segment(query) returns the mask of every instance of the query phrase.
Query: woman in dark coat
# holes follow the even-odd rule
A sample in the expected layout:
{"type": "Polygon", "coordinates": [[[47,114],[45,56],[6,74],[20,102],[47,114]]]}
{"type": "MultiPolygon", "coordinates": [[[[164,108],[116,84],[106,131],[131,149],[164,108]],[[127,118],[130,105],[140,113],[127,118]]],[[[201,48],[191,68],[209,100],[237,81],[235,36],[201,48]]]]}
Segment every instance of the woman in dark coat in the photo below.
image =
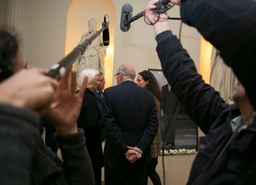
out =
{"type": "Polygon", "coordinates": [[[95,91],[99,83],[99,71],[91,68],[88,68],[83,70],[80,74],[78,82],[78,86],[80,86],[83,78],[86,76],[88,77],[88,81],[86,90],[84,94],[82,107],[81,110],[78,121],[77,120],[78,128],[84,129],[86,141],[86,145],[92,162],[95,177],[96,185],[101,185],[101,167],[102,169],[104,163],[103,160],[103,155],[101,137],[101,130],[103,126],[103,124],[101,121],[101,114],[97,104],[97,100],[93,92],[94,91],[95,91]]]}

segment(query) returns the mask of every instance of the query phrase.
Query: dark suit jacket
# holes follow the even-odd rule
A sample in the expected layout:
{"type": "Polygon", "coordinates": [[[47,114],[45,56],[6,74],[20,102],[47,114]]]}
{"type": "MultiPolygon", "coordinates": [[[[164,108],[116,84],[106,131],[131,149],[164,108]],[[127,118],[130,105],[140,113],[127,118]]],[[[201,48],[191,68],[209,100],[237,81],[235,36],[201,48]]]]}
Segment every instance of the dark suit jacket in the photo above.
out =
{"type": "Polygon", "coordinates": [[[130,81],[126,81],[119,85],[111,87],[105,90],[104,92],[103,121],[106,128],[107,126],[107,136],[105,145],[104,156],[105,166],[108,166],[110,168],[135,168],[142,165],[146,165],[147,162],[150,162],[150,146],[157,132],[158,126],[157,116],[155,107],[155,103],[153,95],[148,91],[142,88],[137,86],[134,82],[130,81]],[[128,150],[126,146],[135,146],[142,150],[143,152],[142,158],[132,164],[125,159],[124,153],[128,150]]]}
{"type": "Polygon", "coordinates": [[[101,138],[101,128],[102,130],[101,114],[97,104],[97,100],[93,92],[92,92],[88,89],[87,88],[85,94],[84,92],[83,102],[80,113],[77,123],[78,124],[78,128],[80,128],[84,129],[86,141],[86,144],[93,166],[103,166],[103,156],[101,138]]]}
{"type": "Polygon", "coordinates": [[[163,110],[164,114],[172,114],[176,112],[178,107],[179,107],[179,105],[178,100],[176,96],[172,91],[171,89],[169,92],[168,85],[169,84],[167,84],[162,87],[163,100],[161,102],[161,109],[163,110]]]}
{"type": "MultiPolygon", "coordinates": [[[[97,102],[99,109],[101,112],[102,114],[102,107],[104,103],[103,97],[100,97],[102,96],[98,93],[99,92],[95,90],[94,93],[95,97],[97,98],[97,102]]],[[[106,129],[102,120],[101,119],[102,123],[100,123],[104,126],[103,127],[101,131],[101,140],[102,142],[105,141],[106,137],[106,129]]]]}
{"type": "Polygon", "coordinates": [[[98,92],[99,91],[95,91],[93,92],[95,96],[97,99],[97,103],[100,110],[102,113],[102,105],[104,102],[103,97],[100,96],[98,92]]]}

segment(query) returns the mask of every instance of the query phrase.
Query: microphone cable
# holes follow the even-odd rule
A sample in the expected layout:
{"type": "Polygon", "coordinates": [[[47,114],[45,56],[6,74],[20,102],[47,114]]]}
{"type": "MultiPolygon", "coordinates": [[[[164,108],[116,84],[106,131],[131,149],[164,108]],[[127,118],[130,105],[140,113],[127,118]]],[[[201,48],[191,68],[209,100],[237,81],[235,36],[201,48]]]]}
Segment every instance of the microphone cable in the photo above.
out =
{"type": "MultiPolygon", "coordinates": [[[[164,155],[165,157],[164,149],[165,151],[164,143],[166,138],[167,132],[169,129],[171,124],[170,122],[165,130],[162,144],[161,148],[162,152],[161,157],[162,155],[162,161],[163,179],[163,184],[166,185],[166,175],[165,168],[164,155]]],[[[148,20],[147,20],[146,16],[144,16],[144,22],[148,25],[153,25],[157,23],[160,19],[160,14],[164,14],[162,13],[168,14],[165,12],[175,6],[175,5],[168,4],[162,7],[164,8],[157,11],[153,11],[157,14],[158,14],[158,19],[153,23],[148,20]]],[[[182,66],[183,58],[181,51],[182,51],[181,36],[183,22],[181,21],[180,23],[179,34],[178,39],[180,40],[179,55],[180,53],[179,60],[180,65],[179,70],[179,82],[181,82],[182,78],[181,74],[182,70],[182,66]]],[[[170,120],[173,121],[173,116],[174,114],[178,114],[178,107],[179,101],[177,101],[174,107],[175,112],[172,114],[170,120]]],[[[182,19],[180,18],[174,18],[167,15],[167,19],[172,20],[180,20],[182,19]]],[[[179,88],[178,92],[180,92],[181,85],[179,88]]],[[[145,11],[143,12],[141,12],[145,15],[145,11]]],[[[197,133],[196,135],[198,135],[197,133]]]]}
{"type": "MultiPolygon", "coordinates": [[[[164,151],[165,149],[164,144],[167,134],[167,132],[170,128],[171,123],[169,123],[167,127],[165,130],[162,144],[161,148],[162,152],[162,162],[163,180],[163,185],[167,185],[166,182],[166,178],[165,165],[164,158],[165,154],[164,151]]],[[[179,32],[178,39],[180,40],[179,55],[179,65],[180,63],[179,70],[179,83],[181,83],[182,79],[181,72],[182,74],[183,59],[182,52],[181,35],[183,22],[181,21],[180,22],[179,32]]],[[[170,117],[171,122],[173,121],[173,116],[174,114],[178,114],[178,107],[179,101],[176,101],[174,108],[175,112],[171,115],[171,119],[170,117]]],[[[144,16],[144,21],[147,23],[145,24],[151,25],[155,24],[158,20],[159,22],[160,15],[160,13],[157,20],[155,23],[151,24],[147,22],[146,21],[147,20],[144,16]]],[[[180,18],[171,18],[171,17],[167,15],[168,17],[166,18],[173,20],[180,20],[182,19],[180,18]]],[[[179,90],[177,92],[179,93],[181,90],[181,86],[178,86],[179,90]]],[[[172,8],[174,5],[171,6],[171,7],[172,8]]],[[[163,13],[165,13],[164,11],[163,13]]]]}

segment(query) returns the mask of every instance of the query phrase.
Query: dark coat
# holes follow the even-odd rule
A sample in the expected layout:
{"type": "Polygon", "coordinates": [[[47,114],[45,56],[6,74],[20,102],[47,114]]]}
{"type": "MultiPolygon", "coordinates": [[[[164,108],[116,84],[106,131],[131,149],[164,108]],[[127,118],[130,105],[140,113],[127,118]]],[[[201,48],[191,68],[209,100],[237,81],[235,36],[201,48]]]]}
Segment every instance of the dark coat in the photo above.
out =
{"type": "Polygon", "coordinates": [[[91,163],[85,144],[85,140],[83,130],[79,130],[79,133],[68,135],[55,135],[56,142],[62,153],[62,160],[48,148],[44,145],[43,140],[39,132],[40,124],[38,115],[32,110],[19,108],[7,105],[0,104],[0,168],[1,174],[0,172],[1,185],[19,184],[20,185],[40,185],[44,184],[59,185],[90,185],[94,184],[94,178],[91,163]]]}
{"type": "MultiPolygon", "coordinates": [[[[227,142],[233,133],[230,122],[234,118],[240,115],[240,114],[237,104],[229,105],[227,104],[214,89],[203,81],[201,75],[198,74],[194,63],[187,53],[182,47],[179,41],[170,31],[166,31],[157,36],[158,47],[157,48],[158,55],[161,61],[162,67],[164,74],[176,95],[193,122],[197,124],[206,135],[206,136],[200,139],[199,152],[196,157],[191,170],[188,184],[192,184],[200,174],[204,167],[215,152],[220,151],[227,142]],[[182,56],[182,69],[180,69],[180,56],[182,56]]],[[[242,130],[232,145],[221,156],[218,160],[214,162],[204,174],[198,184],[202,185],[225,184],[239,185],[246,184],[247,179],[253,177],[252,174],[255,173],[256,149],[256,133],[255,135],[256,122],[247,128],[249,129],[242,130]]]]}
{"type": "Polygon", "coordinates": [[[122,84],[108,88],[104,92],[103,118],[104,123],[107,130],[107,136],[105,146],[104,154],[105,162],[105,166],[112,168],[135,168],[139,166],[145,166],[150,160],[150,146],[157,132],[158,126],[157,116],[155,107],[155,103],[153,95],[148,91],[142,88],[137,86],[134,82],[130,81],[124,81],[122,84]],[[137,147],[143,151],[142,158],[135,162],[136,163],[131,163],[126,160],[124,153],[128,150],[127,146],[137,147]]]}
{"type": "MultiPolygon", "coordinates": [[[[97,98],[97,102],[99,109],[102,115],[102,109],[104,102],[103,97],[98,93],[100,92],[95,90],[94,93],[95,97],[97,98]]],[[[105,141],[106,137],[106,129],[104,125],[102,118],[101,120],[103,127],[101,130],[101,142],[105,141]]],[[[101,91],[102,95],[103,95],[103,94],[101,91]]]]}
{"type": "Polygon", "coordinates": [[[93,166],[103,167],[103,155],[101,137],[102,122],[101,121],[101,114],[97,104],[97,100],[93,92],[92,92],[88,89],[87,88],[85,94],[84,92],[83,103],[81,109],[81,110],[78,121],[77,120],[78,127],[84,129],[85,133],[86,143],[87,148],[93,164],[93,166]]]}
{"type": "Polygon", "coordinates": [[[167,84],[162,87],[163,101],[162,99],[160,106],[161,104],[161,109],[162,109],[164,114],[175,114],[173,113],[177,112],[178,106],[178,101],[176,96],[172,91],[171,89],[169,92],[168,85],[169,84],[167,84]]]}
{"type": "Polygon", "coordinates": [[[101,97],[99,93],[96,91],[94,91],[94,94],[97,99],[97,103],[100,111],[102,112],[102,107],[104,102],[103,97],[101,97]]]}
{"type": "Polygon", "coordinates": [[[256,108],[256,75],[255,71],[256,67],[256,31],[255,27],[256,23],[256,3],[252,0],[210,0],[183,0],[181,6],[181,16],[183,21],[188,24],[197,28],[199,32],[203,35],[205,39],[211,42],[220,52],[220,54],[226,64],[232,67],[233,70],[236,75],[245,88],[255,110],[256,108]]]}

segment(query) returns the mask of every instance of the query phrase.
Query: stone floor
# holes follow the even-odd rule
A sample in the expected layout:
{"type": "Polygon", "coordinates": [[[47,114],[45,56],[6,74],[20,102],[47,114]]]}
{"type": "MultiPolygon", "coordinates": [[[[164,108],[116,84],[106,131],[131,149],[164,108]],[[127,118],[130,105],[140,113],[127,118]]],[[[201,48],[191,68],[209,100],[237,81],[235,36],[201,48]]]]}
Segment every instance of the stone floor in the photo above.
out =
{"type": "MultiPolygon", "coordinates": [[[[193,161],[195,157],[195,155],[176,155],[174,156],[167,156],[161,157],[161,155],[158,159],[157,171],[161,179],[162,183],[162,185],[185,185],[187,181],[191,166],[193,161]]],[[[148,183],[149,181],[148,185],[153,185],[149,179],[148,183]]]]}
{"type": "MultiPolygon", "coordinates": [[[[191,166],[194,159],[195,155],[176,155],[174,156],[159,156],[158,160],[157,171],[161,179],[162,185],[185,185],[187,181],[191,166]]],[[[148,185],[153,185],[149,178],[148,183],[148,185]]],[[[104,181],[104,174],[102,178],[104,181]]],[[[104,182],[102,182],[102,185],[104,185],[104,182]]]]}
{"type": "MultiPolygon", "coordinates": [[[[195,155],[175,155],[169,156],[171,155],[167,156],[159,156],[158,160],[158,164],[156,169],[161,179],[162,183],[162,185],[185,185],[187,181],[192,163],[195,157],[195,155]]],[[[104,167],[102,170],[102,180],[104,181],[104,167]]],[[[148,183],[148,185],[153,185],[149,178],[148,183]]],[[[58,154],[60,157],[60,154],[58,150],[58,154]]],[[[103,149],[104,147],[104,142],[103,144],[103,149]]],[[[104,185],[104,182],[101,183],[104,185]]],[[[188,142],[187,140],[186,143],[188,142]]]]}

